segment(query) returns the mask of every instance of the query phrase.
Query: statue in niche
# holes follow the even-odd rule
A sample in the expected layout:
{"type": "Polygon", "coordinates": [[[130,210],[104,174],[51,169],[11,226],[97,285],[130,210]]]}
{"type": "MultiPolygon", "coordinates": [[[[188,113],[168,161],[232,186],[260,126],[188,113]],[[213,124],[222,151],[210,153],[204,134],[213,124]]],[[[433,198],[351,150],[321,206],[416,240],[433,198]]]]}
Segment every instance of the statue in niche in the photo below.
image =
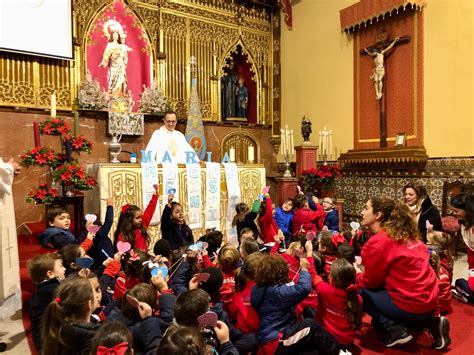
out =
{"type": "Polygon", "coordinates": [[[312,124],[309,118],[305,115],[306,116],[303,116],[301,124],[301,133],[303,137],[303,144],[309,144],[310,142],[309,137],[310,139],[310,135],[312,132],[312,124]]]}
{"type": "Polygon", "coordinates": [[[104,51],[102,62],[99,65],[99,67],[108,67],[107,84],[109,97],[119,97],[126,96],[127,88],[127,76],[126,72],[128,61],[128,52],[132,51],[132,48],[128,47],[125,43],[126,34],[124,33],[121,25],[116,20],[109,20],[104,25],[104,32],[109,40],[104,51]]]}
{"type": "Polygon", "coordinates": [[[241,76],[238,81],[238,86],[236,89],[236,111],[237,115],[236,116],[240,118],[247,118],[248,98],[248,89],[244,82],[244,80],[241,76]]]}
{"type": "Polygon", "coordinates": [[[221,119],[236,117],[236,98],[235,100],[237,85],[237,77],[234,71],[234,61],[230,60],[224,68],[224,73],[221,79],[221,119]]]}

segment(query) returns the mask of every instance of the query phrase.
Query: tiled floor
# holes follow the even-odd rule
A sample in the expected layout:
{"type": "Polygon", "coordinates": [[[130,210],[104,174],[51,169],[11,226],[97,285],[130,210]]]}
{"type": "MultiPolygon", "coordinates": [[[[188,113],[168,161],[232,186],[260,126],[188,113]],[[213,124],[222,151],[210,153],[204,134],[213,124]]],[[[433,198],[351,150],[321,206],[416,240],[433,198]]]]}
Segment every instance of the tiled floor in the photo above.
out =
{"type": "MultiPolygon", "coordinates": [[[[10,319],[1,321],[0,326],[0,336],[2,337],[3,341],[7,343],[7,351],[3,354],[29,354],[30,350],[25,335],[20,310],[15,316],[10,319]]],[[[465,254],[462,254],[456,261],[454,267],[454,281],[458,278],[467,278],[467,258],[465,254]]],[[[453,302],[457,302],[455,299],[453,302]]]]}

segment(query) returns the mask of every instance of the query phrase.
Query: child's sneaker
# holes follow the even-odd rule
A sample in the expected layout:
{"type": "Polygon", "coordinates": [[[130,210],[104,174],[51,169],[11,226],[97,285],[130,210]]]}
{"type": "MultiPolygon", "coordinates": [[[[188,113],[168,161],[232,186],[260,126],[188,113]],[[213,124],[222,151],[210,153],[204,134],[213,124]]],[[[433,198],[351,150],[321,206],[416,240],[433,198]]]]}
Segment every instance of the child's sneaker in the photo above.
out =
{"type": "Polygon", "coordinates": [[[393,325],[387,330],[386,334],[382,340],[382,344],[386,347],[392,347],[398,345],[404,344],[412,340],[413,337],[404,326],[398,325],[393,325]]]}
{"type": "Polygon", "coordinates": [[[428,330],[432,336],[434,340],[432,347],[438,350],[442,350],[448,347],[451,343],[451,339],[449,334],[450,326],[449,320],[444,317],[433,316],[429,321],[428,330]]]}
{"type": "Polygon", "coordinates": [[[458,292],[458,290],[453,288],[451,291],[452,297],[463,303],[468,303],[468,301],[466,297],[464,297],[462,293],[458,292]]]}

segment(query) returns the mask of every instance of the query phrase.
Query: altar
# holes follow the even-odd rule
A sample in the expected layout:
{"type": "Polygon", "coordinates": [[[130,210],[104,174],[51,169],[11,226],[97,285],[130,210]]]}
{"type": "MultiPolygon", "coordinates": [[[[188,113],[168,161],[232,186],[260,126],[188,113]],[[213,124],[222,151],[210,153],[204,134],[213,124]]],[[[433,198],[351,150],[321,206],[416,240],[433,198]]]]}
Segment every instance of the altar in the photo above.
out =
{"type": "MultiPolygon", "coordinates": [[[[87,207],[92,210],[100,209],[101,221],[105,219],[106,203],[107,197],[114,197],[114,222],[109,237],[113,236],[120,213],[121,206],[127,203],[135,204],[144,210],[142,191],[142,171],[140,164],[117,164],[105,163],[93,165],[93,169],[97,178],[99,188],[95,190],[90,197],[91,204],[87,207]]],[[[258,197],[266,183],[265,167],[260,164],[237,164],[238,179],[241,197],[241,201],[250,205],[258,197]]],[[[227,222],[228,192],[225,170],[223,164],[220,164],[220,228],[226,241],[227,235],[226,226],[227,222]]],[[[179,188],[176,199],[183,205],[187,223],[189,209],[187,201],[187,173],[185,164],[178,164],[178,171],[179,188]]],[[[206,220],[206,167],[202,165],[201,174],[202,221],[206,220]]],[[[163,166],[158,163],[159,189],[159,207],[161,212],[167,201],[163,201],[163,166]]],[[[151,246],[161,237],[160,224],[150,226],[148,231],[152,241],[151,246]]],[[[197,239],[204,234],[206,229],[203,222],[202,228],[193,229],[194,238],[197,239]]]]}

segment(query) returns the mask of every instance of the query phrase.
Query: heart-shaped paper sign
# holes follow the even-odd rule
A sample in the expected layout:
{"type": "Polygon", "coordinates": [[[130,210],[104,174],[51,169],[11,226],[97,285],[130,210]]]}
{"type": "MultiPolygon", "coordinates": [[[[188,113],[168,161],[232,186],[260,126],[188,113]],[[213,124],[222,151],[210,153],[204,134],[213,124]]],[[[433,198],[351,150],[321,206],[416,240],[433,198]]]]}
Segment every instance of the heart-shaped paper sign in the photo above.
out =
{"type": "Polygon", "coordinates": [[[153,277],[158,276],[160,276],[164,278],[168,275],[168,268],[167,266],[163,266],[158,268],[154,267],[151,271],[151,274],[153,277]]]}
{"type": "Polygon", "coordinates": [[[209,280],[210,276],[210,274],[208,273],[198,273],[194,275],[194,278],[199,282],[205,282],[209,280]]]}
{"type": "Polygon", "coordinates": [[[426,222],[426,230],[429,232],[433,230],[433,226],[428,219],[426,222]]]}
{"type": "Polygon", "coordinates": [[[262,189],[262,193],[264,194],[268,194],[269,190],[270,190],[270,186],[266,186],[262,189]]]}
{"type": "Polygon", "coordinates": [[[139,301],[135,298],[127,294],[125,297],[129,304],[134,308],[138,308],[140,306],[139,301]]]}
{"type": "Polygon", "coordinates": [[[353,230],[357,230],[360,229],[360,223],[353,221],[350,224],[350,225],[353,230]]]}
{"type": "Polygon", "coordinates": [[[306,233],[306,239],[307,241],[311,241],[316,237],[316,233],[314,231],[310,231],[306,233]]]}
{"type": "MultiPolygon", "coordinates": [[[[202,251],[204,248],[204,243],[202,242],[198,242],[189,246],[189,249],[193,251],[202,251]]],[[[208,245],[208,244],[206,243],[207,244],[206,249],[208,245]]]]}
{"type": "Polygon", "coordinates": [[[153,184],[153,189],[154,187],[155,191],[158,191],[159,186],[157,185],[159,184],[153,184]]]}
{"type": "Polygon", "coordinates": [[[214,328],[217,324],[218,317],[216,313],[211,311],[209,311],[204,314],[198,317],[197,319],[200,326],[201,327],[210,327],[214,328]]]}
{"type": "Polygon", "coordinates": [[[174,188],[169,188],[167,192],[168,195],[174,195],[176,193],[176,189],[174,188]]]}
{"type": "Polygon", "coordinates": [[[117,244],[117,250],[122,253],[124,253],[128,252],[131,248],[131,247],[130,243],[126,242],[122,242],[120,240],[117,244]]]}
{"type": "Polygon", "coordinates": [[[88,257],[77,257],[75,261],[76,265],[81,269],[89,269],[92,265],[94,262],[94,260],[92,258],[88,257]]]}
{"type": "Polygon", "coordinates": [[[87,231],[93,234],[95,234],[99,231],[101,227],[96,225],[90,225],[86,227],[87,231]]]}
{"type": "Polygon", "coordinates": [[[88,222],[93,223],[97,220],[97,216],[93,214],[86,214],[85,216],[85,220],[88,222]]]}

